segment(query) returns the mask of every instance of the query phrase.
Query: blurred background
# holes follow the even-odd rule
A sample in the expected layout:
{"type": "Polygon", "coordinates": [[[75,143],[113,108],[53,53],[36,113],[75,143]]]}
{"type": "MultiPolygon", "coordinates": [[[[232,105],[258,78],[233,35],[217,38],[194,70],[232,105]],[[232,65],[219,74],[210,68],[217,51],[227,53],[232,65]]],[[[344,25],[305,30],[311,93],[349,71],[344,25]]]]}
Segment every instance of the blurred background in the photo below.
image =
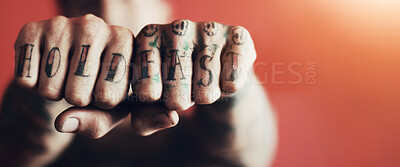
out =
{"type": "MultiPolygon", "coordinates": [[[[199,1],[167,0],[173,4],[173,19],[184,18],[196,21],[211,20],[231,25],[242,25],[248,29],[254,39],[258,56],[255,69],[268,93],[279,120],[279,144],[273,167],[349,167],[360,166],[365,167],[400,166],[400,52],[400,1],[396,0],[231,0],[203,0],[199,1]]],[[[59,14],[54,0],[16,1],[0,0],[0,49],[1,53],[0,68],[0,94],[3,94],[13,75],[14,61],[13,45],[20,28],[29,21],[44,20],[59,14]]]]}

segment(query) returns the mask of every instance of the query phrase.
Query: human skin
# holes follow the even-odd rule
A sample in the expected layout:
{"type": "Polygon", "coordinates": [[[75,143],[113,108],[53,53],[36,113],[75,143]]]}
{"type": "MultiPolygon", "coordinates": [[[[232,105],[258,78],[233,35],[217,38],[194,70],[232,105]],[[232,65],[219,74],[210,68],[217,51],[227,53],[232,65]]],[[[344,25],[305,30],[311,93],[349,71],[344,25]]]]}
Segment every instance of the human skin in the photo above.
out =
{"type": "MultiPolygon", "coordinates": [[[[16,153],[8,143],[18,146],[18,142],[4,139],[0,152],[4,154],[10,153],[6,162],[12,164],[19,159],[25,159],[22,165],[41,166],[52,162],[70,145],[74,132],[92,138],[101,138],[114,128],[114,132],[99,140],[112,147],[116,141],[128,143],[114,146],[129,148],[125,153],[132,155],[145,152],[147,156],[155,157],[169,149],[183,150],[191,148],[192,155],[186,160],[178,161],[176,155],[171,154],[163,164],[187,165],[264,166],[270,163],[276,143],[275,120],[265,94],[254,75],[251,67],[257,57],[250,34],[245,28],[238,26],[230,26],[212,22],[194,22],[187,20],[177,20],[168,24],[155,24],[147,25],[138,33],[139,25],[148,23],[138,21],[135,17],[143,13],[128,13],[137,10],[121,8],[126,2],[105,0],[97,2],[101,6],[90,11],[102,17],[91,15],[82,15],[87,11],[70,7],[79,2],[69,1],[66,16],[80,16],[70,18],[58,16],[48,20],[28,23],[21,30],[15,44],[16,56],[15,83],[11,85],[5,98],[12,106],[3,108],[0,120],[2,136],[13,136],[12,130],[2,130],[16,122],[5,121],[8,112],[28,113],[25,108],[44,110],[47,120],[39,117],[31,123],[42,122],[36,129],[47,129],[48,133],[39,134],[40,139],[27,137],[26,140],[38,140],[35,144],[41,146],[45,151],[33,151],[28,148],[20,147],[16,153]],[[157,147],[137,136],[126,134],[127,127],[136,134],[143,136],[152,135],[147,139],[161,143],[166,147],[157,147]],[[183,137],[191,140],[194,144],[175,143],[183,137]],[[130,14],[124,19],[118,18],[121,13],[130,14]],[[68,134],[55,132],[52,127],[53,120],[57,130],[68,134]],[[31,99],[38,99],[35,103],[23,103],[31,99]],[[150,135],[165,128],[169,130],[156,134],[150,135]],[[193,112],[183,113],[192,106],[193,112]],[[180,127],[168,129],[177,125],[180,118],[180,127]],[[124,135],[113,138],[118,132],[124,135]],[[121,10],[119,15],[115,14],[116,9],[121,10]],[[128,24],[136,20],[138,24],[128,24]],[[125,124],[130,121],[131,127],[125,124]]],[[[163,1],[154,1],[145,2],[131,1],[132,5],[151,5],[160,17],[152,20],[164,22],[168,11],[163,1]]],[[[139,162],[143,164],[161,163],[159,162],[139,162]]]]}

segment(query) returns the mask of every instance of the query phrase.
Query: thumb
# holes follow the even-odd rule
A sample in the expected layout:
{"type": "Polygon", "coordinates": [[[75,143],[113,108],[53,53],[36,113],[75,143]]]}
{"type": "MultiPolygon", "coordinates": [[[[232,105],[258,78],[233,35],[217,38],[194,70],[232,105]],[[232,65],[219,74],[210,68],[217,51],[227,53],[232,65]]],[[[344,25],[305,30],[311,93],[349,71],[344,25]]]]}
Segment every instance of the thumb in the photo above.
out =
{"type": "Polygon", "coordinates": [[[124,102],[112,109],[108,110],[100,109],[96,107],[92,106],[84,107],[73,107],[69,108],[58,115],[55,121],[55,127],[59,132],[68,133],[77,133],[92,138],[100,138],[106,134],[112,129],[123,121],[127,116],[129,112],[128,104],[124,102]]]}

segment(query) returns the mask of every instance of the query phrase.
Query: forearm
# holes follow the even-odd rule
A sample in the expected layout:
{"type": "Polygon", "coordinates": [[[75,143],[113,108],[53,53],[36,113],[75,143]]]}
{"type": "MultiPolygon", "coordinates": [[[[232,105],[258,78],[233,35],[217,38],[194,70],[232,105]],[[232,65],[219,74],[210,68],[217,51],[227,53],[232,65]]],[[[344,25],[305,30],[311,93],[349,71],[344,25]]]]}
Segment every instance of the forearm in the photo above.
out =
{"type": "Polygon", "coordinates": [[[63,102],[50,102],[45,100],[35,93],[21,88],[13,82],[8,88],[3,98],[2,106],[0,114],[0,166],[42,166],[53,161],[64,149],[72,139],[73,135],[69,134],[62,134],[55,131],[53,123],[56,115],[67,107],[63,102]]]}
{"type": "Polygon", "coordinates": [[[194,126],[198,147],[205,156],[210,156],[207,159],[213,158],[217,161],[221,161],[232,162],[236,165],[241,166],[265,166],[271,162],[275,149],[277,140],[276,119],[262,86],[256,83],[256,78],[242,90],[229,98],[223,98],[211,105],[202,105],[196,107],[196,114],[194,126]]]}

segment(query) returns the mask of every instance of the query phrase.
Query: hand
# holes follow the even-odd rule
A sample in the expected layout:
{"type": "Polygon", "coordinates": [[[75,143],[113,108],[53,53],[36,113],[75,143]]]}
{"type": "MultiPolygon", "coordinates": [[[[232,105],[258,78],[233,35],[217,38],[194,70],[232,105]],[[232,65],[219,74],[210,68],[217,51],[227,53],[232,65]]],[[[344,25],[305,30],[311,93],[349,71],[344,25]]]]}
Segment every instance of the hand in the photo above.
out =
{"type": "Polygon", "coordinates": [[[186,110],[195,103],[200,104],[210,104],[220,98],[221,94],[228,94],[233,93],[241,89],[245,83],[246,77],[256,57],[253,44],[249,34],[244,28],[227,26],[213,22],[197,23],[185,20],[179,20],[167,25],[148,25],[139,34],[133,47],[134,37],[128,29],[121,27],[108,25],[101,19],[92,15],[87,15],[77,18],[67,18],[59,16],[46,21],[29,23],[22,28],[15,45],[16,55],[16,66],[15,70],[16,82],[23,87],[33,89],[37,88],[39,94],[50,100],[58,100],[64,97],[69,103],[76,106],[61,113],[55,123],[58,130],[64,132],[77,132],[95,138],[101,137],[118,124],[131,112],[133,130],[142,135],[149,135],[159,130],[175,126],[179,119],[176,111],[186,110]],[[161,99],[164,104],[159,103],[146,105],[139,103],[133,104],[127,100],[123,101],[127,93],[130,74],[133,78],[133,90],[141,102],[151,103],[161,99]],[[134,63],[130,65],[132,52],[136,53],[134,63]],[[128,73],[132,68],[133,74],[128,73]]]}
{"type": "Polygon", "coordinates": [[[194,104],[211,104],[221,97],[221,94],[226,95],[236,92],[244,86],[248,73],[252,67],[256,57],[254,46],[251,38],[247,30],[242,27],[236,26],[228,26],[213,22],[207,22],[197,23],[186,20],[177,20],[172,23],[165,25],[148,25],[141,31],[137,37],[136,42],[134,65],[135,68],[133,89],[143,102],[154,102],[161,98],[168,109],[181,111],[187,109],[194,104]]]}

